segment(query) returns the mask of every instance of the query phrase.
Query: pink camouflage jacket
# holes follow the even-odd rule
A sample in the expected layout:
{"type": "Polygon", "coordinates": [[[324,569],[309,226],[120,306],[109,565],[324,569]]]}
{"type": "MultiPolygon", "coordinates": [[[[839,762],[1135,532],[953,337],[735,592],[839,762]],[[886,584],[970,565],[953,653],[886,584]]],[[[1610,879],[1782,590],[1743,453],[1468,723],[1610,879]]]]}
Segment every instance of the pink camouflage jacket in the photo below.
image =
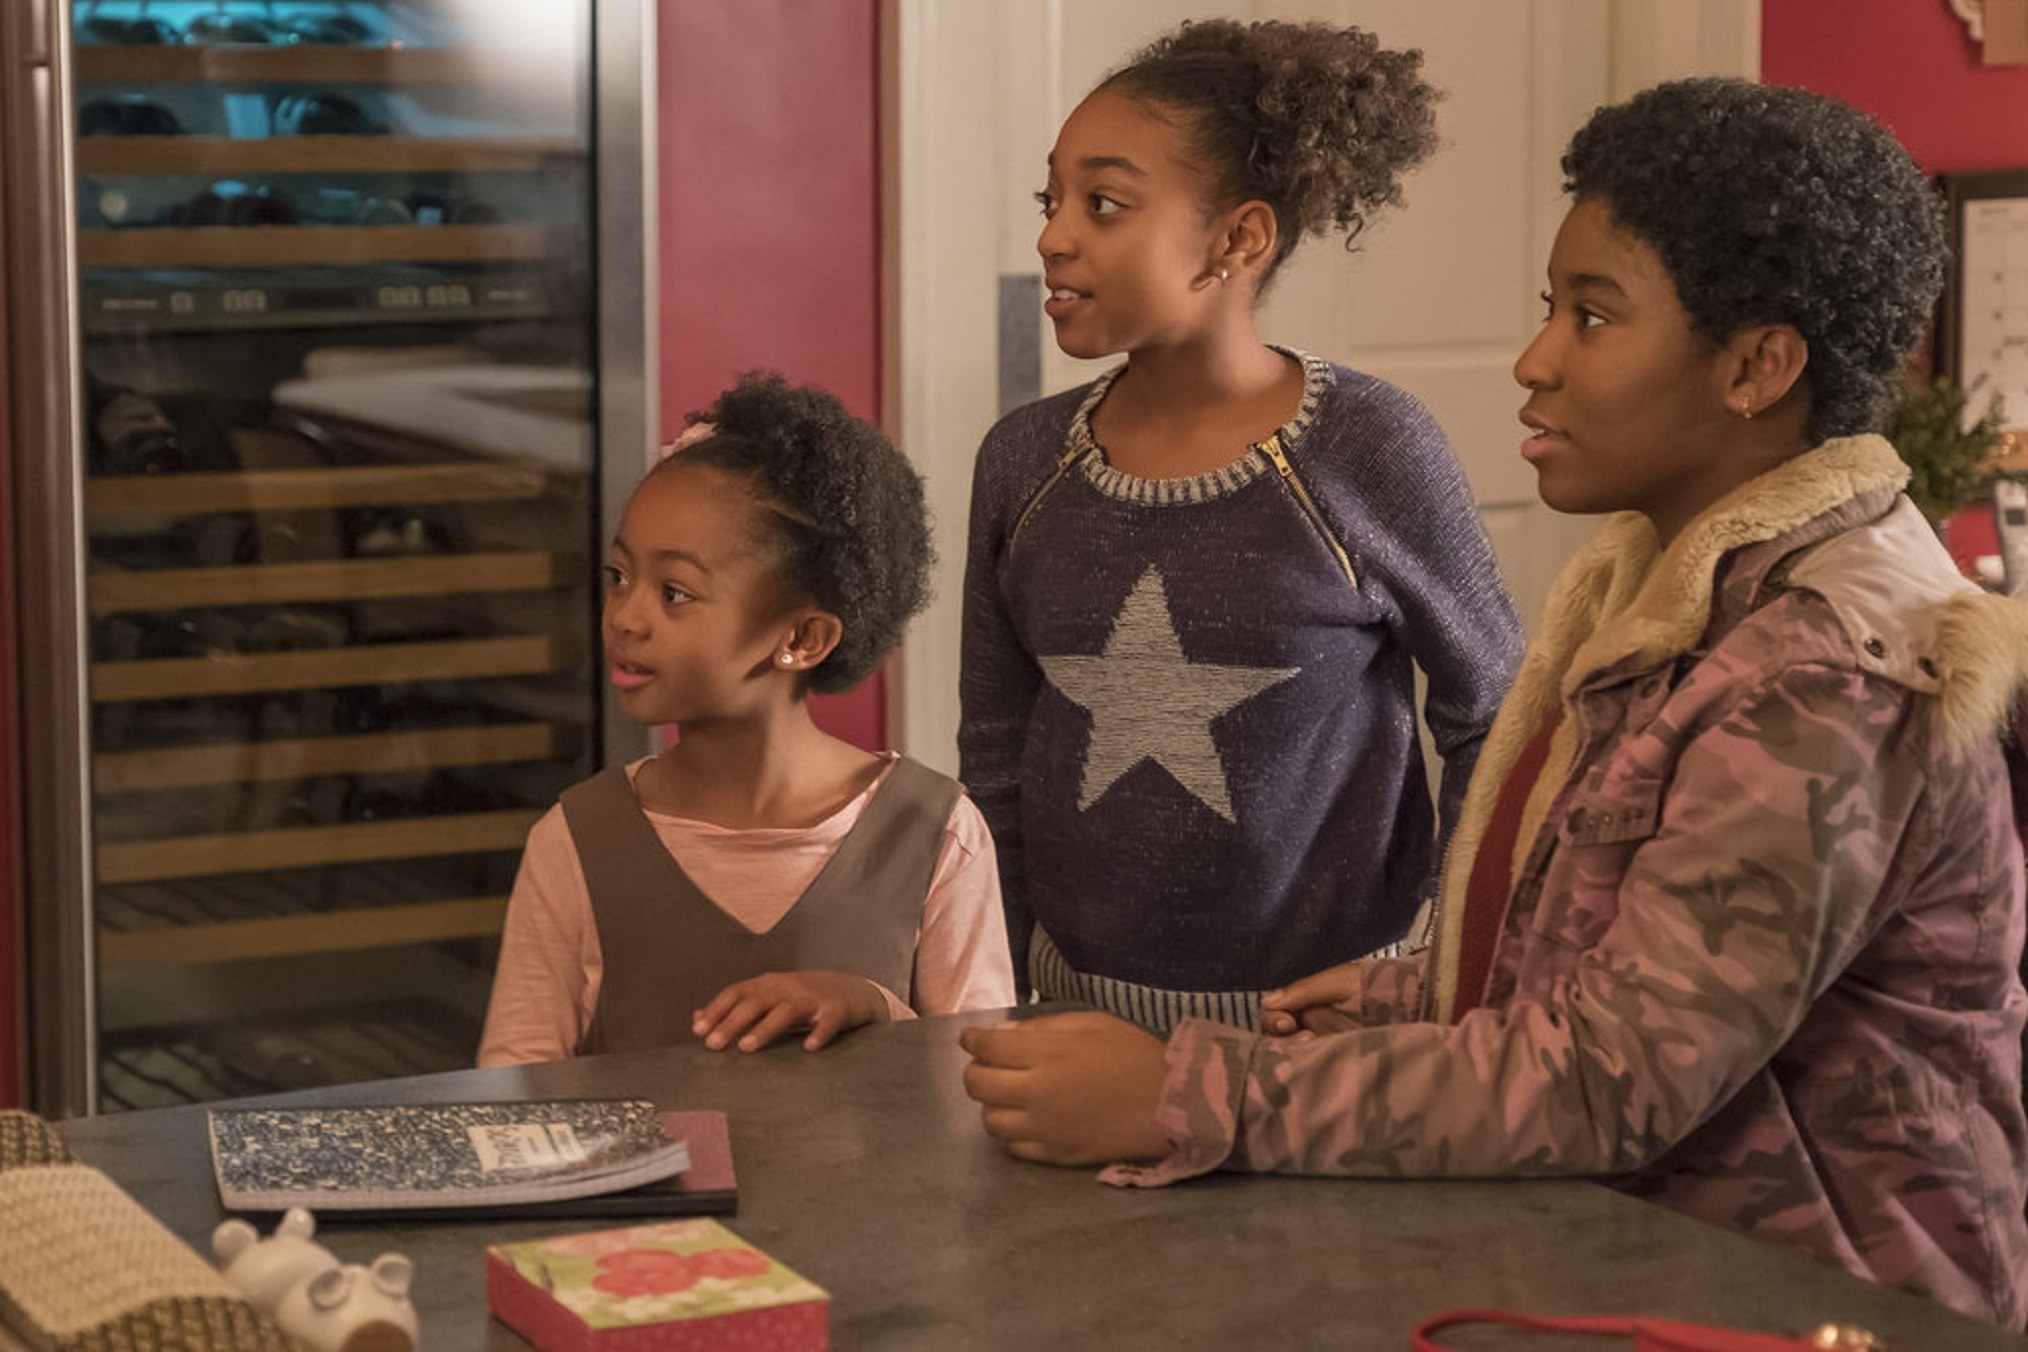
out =
{"type": "Polygon", "coordinates": [[[1108,1181],[1152,1185],[1218,1168],[1387,1177],[1593,1175],[1701,1218],[1807,1248],[1853,1272],[2018,1328],[2028,1316],[2027,1130],[2021,1096],[2024,867],[1999,738],[2028,677],[2028,608],[1984,593],[1960,579],[1927,523],[1899,491],[1907,474],[1886,441],[1871,436],[1834,440],[1744,486],[1695,520],[1659,558],[1645,518],[1616,517],[1561,575],[1537,637],[1487,742],[1454,841],[1428,950],[1359,964],[1361,1028],[1309,1041],[1280,1041],[1197,1020],[1174,1033],[1160,1114],[1173,1153],[1153,1166],[1114,1166],[1108,1181]],[[1522,820],[1511,897],[1483,1006],[1451,1021],[1465,878],[1508,768],[1548,714],[1563,718],[1522,820]]]}

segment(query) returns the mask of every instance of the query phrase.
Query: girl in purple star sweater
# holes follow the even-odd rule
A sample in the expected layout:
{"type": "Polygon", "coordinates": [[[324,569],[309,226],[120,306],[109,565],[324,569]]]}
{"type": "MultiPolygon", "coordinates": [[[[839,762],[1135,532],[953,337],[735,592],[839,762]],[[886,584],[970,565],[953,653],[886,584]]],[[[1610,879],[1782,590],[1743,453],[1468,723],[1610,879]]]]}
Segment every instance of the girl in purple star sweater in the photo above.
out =
{"type": "Polygon", "coordinates": [[[1401,200],[1398,177],[1434,146],[1433,93],[1419,76],[1420,53],[1383,50],[1369,33],[1312,23],[1186,23],[1108,78],[1066,120],[1050,158],[1039,247],[1058,346],[1077,358],[1126,353],[1126,362],[1092,384],[1017,410],[987,434],[975,468],[962,659],[961,776],[995,833],[1015,962],[1042,997],[1091,1003],[1159,1031],[1193,1015],[1253,1026],[1260,992],[1401,940],[1429,886],[1439,842],[1518,659],[1520,631],[1463,475],[1438,427],[1411,397],[1373,378],[1260,340],[1254,314],[1264,288],[1304,234],[1359,230],[1372,211],[1401,200]],[[1437,812],[1426,788],[1413,696],[1416,667],[1429,679],[1424,714],[1444,768],[1437,812]]]}

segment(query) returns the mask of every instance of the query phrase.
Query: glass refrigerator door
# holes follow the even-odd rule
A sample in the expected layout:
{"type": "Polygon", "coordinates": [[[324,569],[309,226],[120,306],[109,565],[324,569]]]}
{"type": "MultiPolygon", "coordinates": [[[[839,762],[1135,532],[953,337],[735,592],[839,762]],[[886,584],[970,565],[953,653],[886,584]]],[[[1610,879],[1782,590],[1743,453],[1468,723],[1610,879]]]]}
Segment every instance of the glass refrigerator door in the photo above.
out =
{"type": "Polygon", "coordinates": [[[71,21],[82,476],[81,519],[96,1107],[135,1108],[470,1066],[509,890],[526,830],[557,794],[603,758],[593,579],[600,559],[601,311],[595,204],[593,6],[552,0],[74,0],[71,21]]]}

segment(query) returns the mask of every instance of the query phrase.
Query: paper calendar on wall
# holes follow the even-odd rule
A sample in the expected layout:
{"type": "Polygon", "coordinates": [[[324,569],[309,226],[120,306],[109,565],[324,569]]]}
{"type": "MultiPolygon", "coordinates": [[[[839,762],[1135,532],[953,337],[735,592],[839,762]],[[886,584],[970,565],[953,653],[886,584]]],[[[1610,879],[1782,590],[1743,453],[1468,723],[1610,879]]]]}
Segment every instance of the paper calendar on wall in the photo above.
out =
{"type": "Polygon", "coordinates": [[[2002,401],[2007,426],[2028,429],[2028,171],[1946,175],[1954,248],[1940,344],[1946,370],[1971,394],[1965,416],[1969,421],[1982,415],[1995,395],[2002,401]]]}

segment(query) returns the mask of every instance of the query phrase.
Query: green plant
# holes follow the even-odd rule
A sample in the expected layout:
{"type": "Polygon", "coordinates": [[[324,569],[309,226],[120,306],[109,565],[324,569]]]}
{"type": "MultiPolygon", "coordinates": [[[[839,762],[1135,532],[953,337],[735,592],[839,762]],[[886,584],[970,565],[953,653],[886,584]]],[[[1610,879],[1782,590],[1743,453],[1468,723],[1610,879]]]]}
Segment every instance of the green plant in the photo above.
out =
{"type": "Polygon", "coordinates": [[[2004,416],[1999,396],[1990,397],[1984,413],[1967,426],[1965,416],[1970,394],[1947,376],[1910,384],[1887,418],[1885,433],[1912,472],[1907,494],[1932,522],[1939,523],[1977,498],[1983,486],[1986,468],[2004,438],[2004,416]]]}

